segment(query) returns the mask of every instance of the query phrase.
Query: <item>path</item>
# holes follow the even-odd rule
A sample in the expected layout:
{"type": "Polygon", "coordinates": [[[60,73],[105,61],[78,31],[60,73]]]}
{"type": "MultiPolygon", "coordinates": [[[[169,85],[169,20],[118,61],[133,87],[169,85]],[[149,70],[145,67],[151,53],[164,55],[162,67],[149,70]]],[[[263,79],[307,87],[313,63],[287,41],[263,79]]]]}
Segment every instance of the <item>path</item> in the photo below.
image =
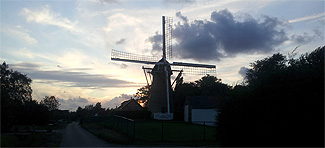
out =
{"type": "Polygon", "coordinates": [[[63,135],[60,147],[116,147],[120,145],[111,144],[104,141],[99,138],[98,138],[87,131],[85,129],[81,128],[79,124],[75,122],[69,124],[63,132],[63,135]]]}

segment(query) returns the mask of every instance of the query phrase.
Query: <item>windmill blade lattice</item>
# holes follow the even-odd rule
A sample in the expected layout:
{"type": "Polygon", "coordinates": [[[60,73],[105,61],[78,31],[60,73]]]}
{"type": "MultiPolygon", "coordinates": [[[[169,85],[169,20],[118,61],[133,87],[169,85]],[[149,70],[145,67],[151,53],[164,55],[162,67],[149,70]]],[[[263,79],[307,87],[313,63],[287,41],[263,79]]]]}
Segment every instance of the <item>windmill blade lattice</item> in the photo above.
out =
{"type": "Polygon", "coordinates": [[[153,56],[142,55],[129,53],[116,50],[112,49],[111,56],[111,60],[121,61],[130,62],[140,63],[149,64],[155,64],[158,60],[158,58],[153,56]]]}
{"type": "Polygon", "coordinates": [[[171,66],[174,72],[175,71],[179,71],[183,70],[182,74],[183,73],[186,74],[199,75],[214,74],[216,73],[216,68],[212,68],[200,67],[184,66],[172,65],[171,66]]]}
{"type": "Polygon", "coordinates": [[[165,41],[166,53],[166,57],[167,59],[171,59],[172,57],[172,27],[173,21],[172,17],[166,17],[165,15],[164,19],[165,17],[165,30],[162,31],[165,31],[165,41]]]}

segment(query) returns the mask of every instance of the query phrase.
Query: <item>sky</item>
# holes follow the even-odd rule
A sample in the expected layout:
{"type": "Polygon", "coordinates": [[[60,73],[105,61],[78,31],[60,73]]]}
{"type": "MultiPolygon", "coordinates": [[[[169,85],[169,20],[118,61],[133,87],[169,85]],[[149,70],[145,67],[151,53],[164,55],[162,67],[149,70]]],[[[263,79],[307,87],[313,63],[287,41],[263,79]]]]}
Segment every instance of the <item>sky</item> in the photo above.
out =
{"type": "MultiPolygon", "coordinates": [[[[150,67],[154,66],[135,63],[129,63],[110,60],[112,49],[141,55],[161,57],[162,16],[173,17],[173,57],[170,61],[208,64],[217,66],[216,73],[212,74],[228,85],[234,85],[242,81],[246,70],[254,61],[262,59],[276,53],[287,55],[297,47],[296,53],[301,54],[312,51],[316,48],[324,45],[324,37],[325,15],[323,0],[265,0],[255,1],[225,0],[118,0],[65,0],[61,1],[47,0],[17,0],[11,1],[1,0],[0,61],[8,64],[11,69],[24,73],[33,80],[31,87],[33,91],[32,95],[33,99],[40,101],[46,96],[55,96],[60,102],[60,109],[74,111],[79,107],[100,102],[104,108],[114,108],[127,99],[131,98],[138,88],[146,85],[146,80],[141,66],[150,67]]],[[[200,79],[204,75],[192,75],[187,74],[183,77],[186,83],[200,79]]]]}

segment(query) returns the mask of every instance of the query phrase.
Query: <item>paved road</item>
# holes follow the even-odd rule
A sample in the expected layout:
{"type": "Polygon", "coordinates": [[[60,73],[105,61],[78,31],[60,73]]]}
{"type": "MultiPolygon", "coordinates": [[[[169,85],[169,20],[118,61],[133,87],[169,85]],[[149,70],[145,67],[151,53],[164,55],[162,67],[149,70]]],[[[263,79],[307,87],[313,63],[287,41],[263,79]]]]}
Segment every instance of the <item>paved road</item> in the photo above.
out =
{"type": "Polygon", "coordinates": [[[104,141],[99,138],[98,138],[82,128],[80,126],[78,123],[74,122],[74,123],[69,124],[63,132],[63,135],[60,147],[117,147],[120,145],[111,144],[104,141]]]}

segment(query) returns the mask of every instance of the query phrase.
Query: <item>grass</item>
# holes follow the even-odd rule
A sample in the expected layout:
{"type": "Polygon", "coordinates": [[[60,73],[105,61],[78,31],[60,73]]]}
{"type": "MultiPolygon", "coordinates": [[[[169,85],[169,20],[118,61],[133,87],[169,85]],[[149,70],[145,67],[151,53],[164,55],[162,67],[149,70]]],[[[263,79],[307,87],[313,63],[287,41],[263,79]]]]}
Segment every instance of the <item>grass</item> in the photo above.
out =
{"type": "Polygon", "coordinates": [[[86,124],[82,124],[81,126],[88,131],[98,137],[104,140],[112,143],[125,144],[131,144],[133,141],[128,137],[121,133],[117,132],[113,130],[103,126],[102,124],[94,123],[88,123],[86,124]]]}
{"type": "Polygon", "coordinates": [[[136,132],[135,138],[141,141],[166,141],[175,142],[206,141],[214,141],[215,139],[215,128],[213,127],[193,124],[181,122],[165,121],[164,122],[158,121],[136,121],[135,130],[135,134],[136,132]]]}
{"type": "Polygon", "coordinates": [[[26,135],[1,135],[1,147],[59,147],[62,138],[62,134],[60,133],[32,133],[34,134],[26,135]]]}
{"type": "Polygon", "coordinates": [[[123,144],[128,143],[128,144],[143,145],[151,145],[162,144],[164,145],[169,144],[174,145],[197,146],[219,146],[215,136],[215,128],[210,126],[206,126],[188,123],[171,121],[163,121],[165,122],[154,120],[140,120],[133,122],[128,121],[128,122],[122,120],[119,122],[113,122],[109,121],[96,123],[97,122],[83,124],[82,126],[89,131],[100,138],[110,142],[123,144]]]}
{"type": "MultiPolygon", "coordinates": [[[[36,132],[34,133],[32,132],[33,126],[27,125],[15,125],[9,132],[15,134],[8,134],[2,133],[1,136],[1,147],[59,147],[62,137],[62,133],[60,132],[45,133],[43,132],[36,132]]],[[[68,124],[57,124],[53,126],[53,130],[60,130],[64,129],[67,125],[68,124]]],[[[44,125],[46,126],[34,126],[35,130],[46,130],[48,126],[44,125]]]]}

